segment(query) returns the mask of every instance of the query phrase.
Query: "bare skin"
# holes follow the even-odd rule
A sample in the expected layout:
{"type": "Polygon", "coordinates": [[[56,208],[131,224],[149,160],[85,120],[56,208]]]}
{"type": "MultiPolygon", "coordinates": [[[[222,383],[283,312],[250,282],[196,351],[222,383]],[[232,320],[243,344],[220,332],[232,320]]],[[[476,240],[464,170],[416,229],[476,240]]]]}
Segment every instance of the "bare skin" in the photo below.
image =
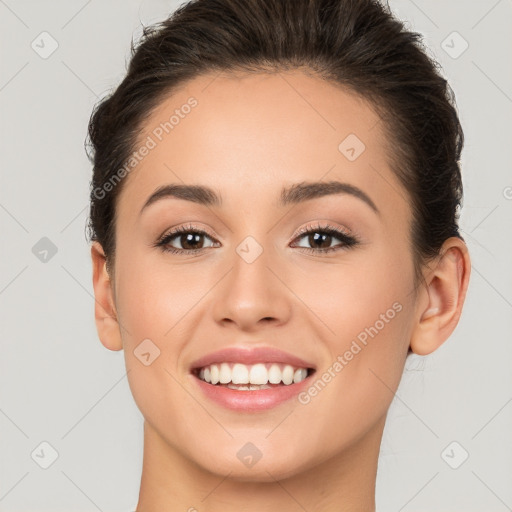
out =
{"type": "Polygon", "coordinates": [[[126,177],[117,207],[115,273],[108,275],[101,245],[92,243],[93,281],[96,301],[95,316],[100,341],[110,350],[124,350],[130,388],[144,418],[144,460],[137,512],[196,511],[201,512],[262,511],[375,512],[375,478],[385,416],[399,383],[409,348],[421,356],[433,352],[449,337],[459,320],[469,280],[470,262],[466,244],[454,237],[444,243],[441,256],[424,268],[425,285],[415,286],[409,230],[412,219],[408,196],[386,162],[386,141],[378,115],[361,99],[319,79],[297,71],[270,75],[224,76],[207,75],[191,81],[160,104],[146,123],[139,144],[193,96],[198,102],[126,177]],[[331,380],[306,403],[294,399],[260,412],[232,411],[204,397],[189,369],[193,360],[227,346],[274,346],[315,364],[319,378],[331,368],[331,380]],[[339,181],[361,189],[373,202],[378,211],[351,193],[330,194],[285,207],[277,205],[282,187],[313,181],[339,181]],[[222,205],[205,205],[170,197],[156,201],[140,212],[148,197],[160,186],[172,183],[206,185],[222,196],[222,205]],[[190,225],[207,233],[195,246],[203,250],[191,256],[184,236],[177,235],[167,246],[185,251],[176,255],[153,245],[174,227],[190,225]],[[300,227],[317,228],[319,221],[356,237],[356,245],[346,246],[335,236],[315,244],[307,234],[297,238],[300,227]],[[379,331],[333,376],[333,363],[346,353],[360,334],[373,325],[379,331]],[[337,147],[351,133],[365,144],[365,150],[352,162],[337,147]],[[133,352],[147,338],[159,348],[161,354],[146,367],[133,352]],[[250,264],[235,249],[250,235],[264,251],[250,264]],[[259,448],[261,459],[250,468],[241,462],[236,453],[249,441],[259,448]],[[321,252],[322,247],[338,247],[337,251],[321,252]]]}

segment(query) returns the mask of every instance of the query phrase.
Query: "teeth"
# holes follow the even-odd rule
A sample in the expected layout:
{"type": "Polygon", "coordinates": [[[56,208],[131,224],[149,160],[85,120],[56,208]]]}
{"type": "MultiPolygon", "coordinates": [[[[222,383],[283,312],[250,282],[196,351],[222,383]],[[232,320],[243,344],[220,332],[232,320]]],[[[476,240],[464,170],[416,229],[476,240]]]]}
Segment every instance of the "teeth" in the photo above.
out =
{"type": "Polygon", "coordinates": [[[250,370],[249,377],[249,382],[252,384],[256,384],[260,385],[268,383],[268,372],[264,364],[260,363],[252,366],[250,370]]]}
{"type": "MultiPolygon", "coordinates": [[[[302,369],[296,369],[293,375],[293,382],[295,383],[299,382],[304,379],[303,378],[302,369]]],[[[307,375],[307,370],[306,372],[306,377],[307,375]]]]}
{"type": "Polygon", "coordinates": [[[217,384],[219,381],[219,370],[217,366],[215,365],[210,367],[210,373],[211,381],[209,381],[213,384],[217,384]]]}
{"type": "Polygon", "coordinates": [[[248,369],[245,365],[239,364],[235,364],[232,369],[231,380],[233,384],[245,384],[249,382],[249,373],[248,369]]]}
{"type": "Polygon", "coordinates": [[[220,366],[219,375],[219,382],[222,384],[226,384],[230,382],[231,380],[231,370],[228,364],[223,362],[220,366]]]}
{"type": "Polygon", "coordinates": [[[237,385],[230,383],[226,385],[228,386],[227,387],[231,389],[244,390],[250,390],[250,386],[246,385],[237,385]]]}
{"type": "Polygon", "coordinates": [[[282,380],[285,385],[290,385],[293,381],[294,374],[294,370],[291,366],[287,365],[284,369],[282,373],[282,380]]]}
{"type": "Polygon", "coordinates": [[[277,364],[272,364],[268,372],[268,378],[270,383],[274,384],[278,384],[280,383],[282,378],[282,374],[281,370],[277,364]]]}
{"type": "Polygon", "coordinates": [[[267,389],[271,387],[267,384],[280,384],[289,385],[300,382],[307,377],[307,368],[295,368],[290,365],[284,365],[273,363],[260,363],[252,365],[247,365],[239,363],[232,364],[228,363],[222,363],[220,364],[214,364],[200,369],[198,375],[200,379],[212,384],[223,384],[232,389],[244,390],[261,389],[267,389]]]}
{"type": "Polygon", "coordinates": [[[240,390],[254,390],[271,389],[271,386],[267,385],[237,385],[230,383],[226,385],[226,386],[231,389],[240,390]]]}

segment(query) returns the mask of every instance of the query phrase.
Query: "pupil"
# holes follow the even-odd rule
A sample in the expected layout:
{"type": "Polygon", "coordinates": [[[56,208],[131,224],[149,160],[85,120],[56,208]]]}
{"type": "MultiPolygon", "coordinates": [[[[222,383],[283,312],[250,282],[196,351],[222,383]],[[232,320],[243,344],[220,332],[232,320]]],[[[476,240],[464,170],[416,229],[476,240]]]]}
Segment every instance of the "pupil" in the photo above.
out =
{"type": "MultiPolygon", "coordinates": [[[[310,245],[314,246],[314,243],[318,243],[319,239],[322,239],[323,243],[327,242],[327,247],[331,246],[330,245],[331,239],[331,235],[320,235],[319,233],[315,233],[309,237],[310,239],[309,241],[310,245]]],[[[323,248],[325,247],[320,247],[323,248]]]]}
{"type": "Polygon", "coordinates": [[[190,234],[182,235],[182,239],[185,238],[186,240],[185,244],[182,243],[182,247],[186,249],[194,249],[198,248],[194,245],[193,244],[195,239],[195,242],[198,242],[203,235],[202,235],[198,233],[196,234],[190,234]],[[188,244],[189,246],[191,241],[192,242],[191,246],[187,247],[188,244]]]}

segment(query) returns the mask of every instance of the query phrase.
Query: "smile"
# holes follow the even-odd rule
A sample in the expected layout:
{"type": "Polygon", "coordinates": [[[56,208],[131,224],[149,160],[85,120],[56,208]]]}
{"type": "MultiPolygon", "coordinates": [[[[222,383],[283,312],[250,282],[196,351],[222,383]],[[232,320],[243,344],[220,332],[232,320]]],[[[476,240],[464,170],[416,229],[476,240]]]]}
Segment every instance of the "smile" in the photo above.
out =
{"type": "Polygon", "coordinates": [[[252,365],[248,365],[240,363],[224,363],[210,365],[200,368],[197,372],[197,377],[207,383],[241,391],[249,391],[266,389],[270,389],[274,386],[285,385],[286,386],[303,381],[308,375],[308,368],[296,367],[288,364],[266,363],[259,363],[252,365]]]}
{"type": "Polygon", "coordinates": [[[297,397],[300,392],[310,384],[312,375],[316,372],[316,364],[274,347],[264,346],[254,347],[233,345],[206,355],[192,362],[190,366],[190,375],[203,397],[217,405],[240,412],[253,412],[266,410],[297,397]]]}

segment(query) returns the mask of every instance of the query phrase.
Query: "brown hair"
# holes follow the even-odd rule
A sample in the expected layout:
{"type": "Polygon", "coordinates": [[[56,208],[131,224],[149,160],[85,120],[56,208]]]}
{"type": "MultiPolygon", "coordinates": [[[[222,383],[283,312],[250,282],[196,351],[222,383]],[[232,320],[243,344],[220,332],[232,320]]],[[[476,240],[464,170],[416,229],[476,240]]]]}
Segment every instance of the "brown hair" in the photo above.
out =
{"type": "Polygon", "coordinates": [[[131,44],[132,55],[127,74],[115,91],[96,105],[89,123],[89,157],[94,166],[90,199],[89,238],[101,242],[107,258],[107,267],[113,269],[115,246],[115,218],[116,204],[124,179],[116,186],[106,187],[131,156],[144,121],[158,104],[185,82],[208,72],[273,72],[299,68],[319,78],[331,81],[367,100],[381,117],[388,142],[389,164],[408,193],[413,215],[411,238],[415,268],[438,254],[443,242],[451,236],[461,237],[458,228],[458,211],[462,198],[462,186],[459,161],[463,143],[463,132],[458,118],[453,91],[439,72],[439,64],[428,56],[422,44],[420,34],[406,30],[403,23],[393,16],[389,7],[375,0],[193,0],[182,4],[164,21],[145,28],[137,45],[131,44]]]}

